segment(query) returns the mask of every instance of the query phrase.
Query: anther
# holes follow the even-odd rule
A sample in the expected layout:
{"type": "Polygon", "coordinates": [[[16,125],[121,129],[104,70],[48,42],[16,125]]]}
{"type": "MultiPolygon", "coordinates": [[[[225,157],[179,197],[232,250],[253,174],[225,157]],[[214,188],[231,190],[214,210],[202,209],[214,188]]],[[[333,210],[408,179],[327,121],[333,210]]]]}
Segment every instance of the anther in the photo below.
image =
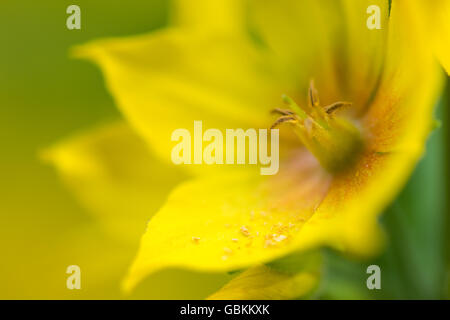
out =
{"type": "Polygon", "coordinates": [[[320,104],[318,95],[318,91],[315,89],[314,82],[313,80],[310,81],[309,92],[309,101],[312,107],[318,107],[320,104]]]}
{"type": "Polygon", "coordinates": [[[271,109],[271,113],[275,114],[286,115],[292,115],[295,113],[289,110],[277,108],[276,108],[272,110],[271,109]]]}
{"type": "Polygon", "coordinates": [[[345,102],[339,101],[325,107],[324,108],[327,114],[331,114],[335,112],[337,110],[343,107],[348,107],[352,105],[352,103],[350,102],[345,102]]]}
{"type": "Polygon", "coordinates": [[[279,125],[286,122],[290,122],[294,123],[297,122],[296,118],[293,116],[282,116],[275,121],[270,128],[271,129],[273,129],[279,125]]]}

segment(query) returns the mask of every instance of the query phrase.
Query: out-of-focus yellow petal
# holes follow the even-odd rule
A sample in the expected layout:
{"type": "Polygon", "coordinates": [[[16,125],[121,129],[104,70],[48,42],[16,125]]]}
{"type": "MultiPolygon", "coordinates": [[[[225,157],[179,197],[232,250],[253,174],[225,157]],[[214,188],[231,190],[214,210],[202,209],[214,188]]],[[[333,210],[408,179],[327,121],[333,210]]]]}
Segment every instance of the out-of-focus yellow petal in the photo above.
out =
{"type": "Polygon", "coordinates": [[[307,0],[303,1],[289,0],[270,0],[264,1],[250,0],[250,22],[263,41],[286,63],[286,68],[290,70],[291,76],[299,82],[299,92],[306,92],[309,84],[309,79],[314,79],[321,95],[321,100],[327,104],[340,100],[352,101],[354,109],[364,109],[376,88],[384,60],[384,52],[388,27],[388,0],[363,0],[359,1],[345,0],[340,1],[330,0],[307,0]],[[367,19],[371,16],[367,12],[368,7],[374,5],[380,7],[380,17],[381,29],[369,30],[367,26],[367,19]]]}
{"type": "MultiPolygon", "coordinates": [[[[95,217],[93,226],[80,227],[65,236],[61,244],[50,250],[51,254],[59,257],[57,267],[61,273],[68,264],[76,264],[81,267],[83,292],[77,295],[58,284],[55,288],[49,288],[50,295],[41,297],[98,298],[99,292],[108,292],[107,297],[113,298],[154,299],[202,299],[222,285],[230,277],[225,274],[200,274],[183,270],[165,270],[149,277],[149,282],[143,282],[131,296],[123,296],[119,289],[119,284],[136,250],[137,243],[145,228],[146,221],[152,216],[165,199],[170,188],[182,180],[184,175],[175,168],[160,162],[148,149],[146,143],[132,131],[126,123],[118,122],[75,136],[52,147],[42,153],[43,158],[54,165],[63,180],[77,198],[95,217]]],[[[41,272],[43,279],[54,278],[55,269],[49,268],[41,272]]]]}
{"type": "Polygon", "coordinates": [[[343,18],[341,20],[345,30],[345,34],[342,38],[345,44],[340,54],[343,54],[341,66],[345,71],[342,71],[338,66],[336,72],[341,76],[337,78],[343,85],[341,87],[346,95],[345,99],[352,99],[355,108],[364,109],[371,100],[372,95],[376,92],[378,83],[382,74],[386,56],[387,39],[389,30],[389,0],[363,0],[359,1],[349,0],[342,0],[343,18]],[[376,15],[379,7],[380,13],[380,29],[369,29],[367,24],[370,17],[376,15]]]}
{"type": "MultiPolygon", "coordinates": [[[[132,256],[127,247],[107,236],[97,226],[80,223],[79,219],[49,219],[41,225],[24,223],[23,219],[29,219],[25,216],[19,216],[16,221],[8,221],[8,225],[3,222],[0,228],[1,234],[0,240],[5,244],[2,248],[2,261],[0,268],[2,275],[2,289],[0,293],[0,299],[93,299],[97,298],[112,299],[120,298],[121,294],[117,284],[126,269],[127,262],[132,256]],[[81,290],[68,290],[65,282],[68,275],[64,274],[69,265],[78,265],[81,269],[81,290]]],[[[29,212],[34,212],[30,205],[29,212]]]]}
{"type": "Polygon", "coordinates": [[[436,24],[434,28],[431,32],[435,35],[434,43],[437,57],[441,62],[448,74],[450,74],[450,9],[450,1],[441,0],[439,5],[435,8],[433,8],[433,11],[436,15],[431,18],[436,24]]]}
{"type": "Polygon", "coordinates": [[[183,176],[176,167],[161,163],[148,149],[146,144],[125,123],[119,122],[67,140],[43,152],[44,159],[51,162],[57,169],[63,180],[75,194],[80,202],[91,212],[95,214],[100,223],[114,234],[122,239],[136,243],[145,228],[145,224],[163,202],[169,190],[176,184],[182,180],[183,176]]]}
{"type": "Polygon", "coordinates": [[[241,273],[234,278],[222,288],[207,298],[213,300],[259,300],[294,299],[306,298],[309,295],[317,288],[320,277],[322,265],[322,261],[320,252],[312,252],[304,255],[298,255],[294,254],[282,259],[275,261],[273,264],[253,267],[241,273]]]}
{"type": "Polygon", "coordinates": [[[168,30],[160,33],[131,38],[101,41],[79,47],[76,51],[77,56],[91,59],[100,64],[105,74],[108,86],[115,98],[119,107],[131,123],[150,144],[158,155],[169,161],[172,147],[171,136],[174,130],[180,128],[192,129],[194,120],[203,120],[204,130],[208,128],[267,128],[271,121],[269,110],[280,103],[280,97],[283,92],[288,92],[291,87],[274,72],[264,55],[242,39],[233,39],[227,36],[211,36],[200,33],[186,31],[182,33],[176,30],[168,30]]]}
{"type": "Polygon", "coordinates": [[[175,8],[173,8],[173,21],[177,26],[198,28],[206,31],[219,32],[223,31],[227,32],[232,31],[236,31],[240,32],[244,27],[244,6],[242,0],[175,0],[174,3],[175,8]]]}
{"type": "Polygon", "coordinates": [[[389,37],[385,65],[377,94],[370,108],[364,117],[363,124],[370,133],[372,146],[380,152],[401,152],[408,153],[416,157],[421,155],[424,149],[425,141],[434,125],[433,112],[437,98],[442,88],[443,76],[434,60],[427,44],[426,32],[423,28],[416,10],[410,1],[398,0],[392,3],[389,37]],[[416,47],[411,51],[412,46],[416,47]]]}
{"type": "MultiPolygon", "coordinates": [[[[144,281],[129,295],[122,293],[125,298],[130,299],[163,300],[167,299],[174,300],[191,300],[204,299],[218,290],[233,277],[229,274],[224,272],[218,273],[197,272],[183,269],[165,269],[151,275],[144,281]]],[[[121,274],[122,278],[116,281],[116,285],[120,286],[120,280],[123,280],[123,274],[121,274]]]]}
{"type": "MultiPolygon", "coordinates": [[[[422,26],[426,33],[425,35],[429,41],[428,48],[432,48],[436,56],[444,67],[448,74],[450,74],[450,1],[446,0],[436,0],[432,1],[426,0],[418,0],[416,1],[409,1],[408,6],[415,10],[419,21],[423,24],[422,26]]],[[[402,0],[393,0],[395,1],[402,2],[402,0]]]]}
{"type": "Polygon", "coordinates": [[[305,295],[315,288],[318,282],[319,277],[318,273],[308,272],[301,272],[294,274],[283,273],[266,266],[261,266],[248,269],[232,280],[220,290],[209,297],[208,300],[282,300],[299,298],[305,295]]]}

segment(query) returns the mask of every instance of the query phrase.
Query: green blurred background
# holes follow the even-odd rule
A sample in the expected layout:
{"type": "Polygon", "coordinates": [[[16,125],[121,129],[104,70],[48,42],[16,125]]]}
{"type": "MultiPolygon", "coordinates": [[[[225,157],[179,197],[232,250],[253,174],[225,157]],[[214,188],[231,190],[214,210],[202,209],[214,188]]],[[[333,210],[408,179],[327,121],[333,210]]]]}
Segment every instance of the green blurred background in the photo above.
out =
{"type": "MultiPolygon", "coordinates": [[[[139,234],[133,244],[124,244],[107,234],[89,212],[81,207],[61,182],[53,168],[42,163],[38,156],[40,150],[78,132],[116,120],[121,117],[104,85],[100,71],[90,63],[69,59],[69,49],[74,45],[101,37],[135,35],[159,28],[167,23],[170,0],[143,1],[139,0],[33,1],[3,0],[0,6],[0,33],[3,44],[0,53],[0,200],[0,298],[16,299],[121,298],[119,283],[136,251],[139,234]],[[82,269],[82,290],[66,290],[66,266],[77,263],[82,269]],[[82,12],[82,30],[68,30],[66,26],[66,8],[72,4],[80,5],[82,12]]],[[[439,104],[438,117],[443,123],[430,137],[426,157],[422,160],[410,182],[399,198],[387,211],[382,220],[390,241],[385,253],[373,261],[353,261],[326,250],[325,277],[316,295],[320,298],[445,298],[448,290],[447,268],[449,235],[448,228],[448,112],[450,89],[447,85],[447,93],[439,104]],[[382,291],[367,291],[365,270],[370,263],[380,264],[382,272],[382,291]]],[[[167,271],[147,280],[130,298],[203,298],[207,293],[223,284],[224,279],[209,275],[167,271]],[[202,281],[203,287],[196,280],[202,281]]]]}

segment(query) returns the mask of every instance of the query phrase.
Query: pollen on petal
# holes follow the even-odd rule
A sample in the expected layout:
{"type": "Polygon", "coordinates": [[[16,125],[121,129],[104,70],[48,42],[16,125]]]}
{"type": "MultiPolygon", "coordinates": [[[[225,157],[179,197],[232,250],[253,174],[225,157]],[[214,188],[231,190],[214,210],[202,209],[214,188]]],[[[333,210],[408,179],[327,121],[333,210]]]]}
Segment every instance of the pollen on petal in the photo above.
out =
{"type": "Polygon", "coordinates": [[[233,253],[233,250],[227,247],[224,247],[223,249],[226,254],[228,254],[228,255],[233,253]]]}
{"type": "Polygon", "coordinates": [[[242,234],[247,237],[250,236],[250,233],[247,227],[243,226],[240,228],[241,235],[242,234]]]}
{"type": "Polygon", "coordinates": [[[286,239],[288,237],[284,235],[274,235],[273,239],[278,242],[280,242],[286,239]]]}

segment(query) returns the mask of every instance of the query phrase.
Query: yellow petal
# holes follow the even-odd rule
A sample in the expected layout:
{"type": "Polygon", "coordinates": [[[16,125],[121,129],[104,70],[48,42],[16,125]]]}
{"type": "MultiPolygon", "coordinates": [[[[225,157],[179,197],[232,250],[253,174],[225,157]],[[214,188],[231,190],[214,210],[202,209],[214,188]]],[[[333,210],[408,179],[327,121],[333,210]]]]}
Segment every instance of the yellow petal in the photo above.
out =
{"type": "Polygon", "coordinates": [[[241,273],[234,278],[221,289],[207,298],[211,300],[280,300],[305,298],[308,295],[317,287],[320,278],[321,258],[320,253],[316,252],[298,257],[294,255],[278,261],[268,266],[265,265],[253,267],[241,273]]]}
{"type": "Polygon", "coordinates": [[[426,1],[428,0],[420,0],[416,1],[412,1],[407,4],[417,11],[416,13],[423,24],[423,27],[426,32],[426,36],[430,42],[433,50],[448,74],[450,74],[450,2],[446,0],[426,1]]]}
{"type": "MultiPolygon", "coordinates": [[[[63,211],[53,213],[65,216],[59,220],[46,215],[42,211],[36,218],[36,208],[33,201],[28,206],[24,206],[23,215],[18,216],[17,221],[10,219],[7,224],[2,222],[0,240],[5,244],[2,248],[2,262],[0,270],[3,275],[0,299],[94,299],[98,298],[111,299],[120,299],[120,290],[117,284],[121,277],[131,256],[128,248],[108,237],[96,226],[87,224],[85,220],[71,217],[63,211]],[[64,274],[69,265],[78,265],[81,269],[81,290],[68,290],[65,281],[69,275],[64,274]],[[30,269],[40,276],[30,277],[30,269]],[[23,223],[26,218],[28,223],[23,223]]],[[[22,195],[31,198],[36,192],[22,195]]]]}
{"type": "Polygon", "coordinates": [[[367,232],[376,231],[369,226],[374,223],[387,204],[391,202],[407,180],[424,151],[426,140],[432,128],[433,118],[433,111],[442,87],[442,75],[426,45],[424,36],[416,17],[410,9],[408,1],[397,1],[392,3],[389,28],[389,34],[383,71],[377,93],[362,121],[362,125],[366,139],[366,149],[354,169],[334,178],[327,195],[321,205],[302,232],[310,234],[309,238],[334,233],[336,239],[345,239],[346,249],[361,254],[371,252],[376,244],[367,232]],[[329,218],[337,222],[335,230],[326,224],[311,223],[329,218]],[[415,47],[412,53],[410,47],[415,47]]]}
{"type": "MultiPolygon", "coordinates": [[[[342,220],[347,226],[367,224],[377,216],[394,197],[406,182],[425,150],[425,144],[433,125],[433,111],[442,88],[442,75],[426,45],[426,38],[414,12],[409,8],[410,1],[393,1],[391,10],[386,57],[382,76],[377,93],[363,120],[363,125],[367,139],[366,151],[355,170],[334,181],[329,193],[314,218],[327,215],[338,216],[343,210],[348,217],[342,220]],[[348,218],[353,224],[346,222],[348,218]],[[411,47],[416,48],[411,53],[411,47]]],[[[347,233],[352,250],[362,252],[370,245],[369,238],[358,230],[353,230],[349,227],[347,233]]]]}
{"type": "Polygon", "coordinates": [[[252,171],[206,177],[187,182],[176,188],[169,198],[167,203],[151,220],[141,241],[141,247],[125,284],[125,289],[130,290],[140,281],[150,273],[166,267],[182,267],[196,270],[213,271],[236,270],[260,262],[269,261],[291,251],[305,241],[299,232],[311,216],[315,208],[319,204],[327,190],[330,177],[320,167],[315,159],[305,152],[296,153],[278,175],[270,177],[260,175],[252,171]]]}
{"type": "Polygon", "coordinates": [[[435,62],[427,44],[426,30],[421,27],[420,18],[414,6],[410,6],[410,2],[398,0],[392,3],[389,31],[389,36],[384,69],[377,93],[370,108],[364,117],[363,124],[370,131],[372,147],[380,152],[407,152],[416,158],[421,155],[424,149],[425,141],[433,126],[433,111],[443,84],[443,78],[438,66],[435,62]],[[416,47],[413,51],[409,50],[412,46],[416,47]]]}
{"type": "Polygon", "coordinates": [[[173,17],[173,21],[177,26],[197,28],[214,32],[221,31],[242,31],[244,24],[243,1],[239,0],[174,0],[173,17]]]}
{"type": "Polygon", "coordinates": [[[156,159],[149,151],[146,145],[125,123],[119,122],[73,137],[43,152],[44,159],[51,162],[57,169],[61,177],[77,197],[80,202],[111,232],[122,239],[136,243],[148,220],[163,202],[169,190],[176,184],[182,180],[183,176],[176,168],[165,165],[156,159]]]}
{"type": "Polygon", "coordinates": [[[266,128],[271,121],[269,110],[280,103],[280,94],[290,87],[273,70],[267,62],[266,57],[242,39],[233,39],[227,36],[214,37],[200,33],[186,31],[169,30],[159,33],[124,39],[108,40],[96,42],[79,47],[76,51],[77,56],[88,58],[100,64],[105,74],[108,86],[123,113],[137,130],[150,144],[158,156],[170,162],[171,149],[175,145],[170,143],[172,133],[175,129],[184,128],[192,130],[194,120],[203,120],[204,129],[211,128],[223,129],[228,128],[266,128]]]}
{"type": "MultiPolygon", "coordinates": [[[[128,299],[170,300],[193,300],[204,299],[221,288],[225,284],[233,277],[227,273],[214,273],[196,272],[187,270],[175,269],[165,269],[150,276],[144,281],[129,295],[122,295],[128,299]]],[[[119,286],[121,278],[114,282],[119,286]]],[[[119,275],[123,278],[123,274],[119,275]]]]}
{"type": "Polygon", "coordinates": [[[232,280],[220,290],[209,297],[208,300],[284,300],[298,298],[305,295],[313,289],[317,285],[318,279],[318,275],[313,273],[305,272],[301,272],[297,274],[290,274],[279,272],[267,266],[262,266],[249,269],[245,271],[232,280]]]}
{"type": "Polygon", "coordinates": [[[284,61],[293,78],[299,79],[299,92],[306,92],[310,79],[314,78],[325,105],[340,100],[352,101],[354,108],[364,109],[376,87],[383,64],[384,53],[388,24],[388,0],[335,1],[323,0],[270,0],[264,1],[250,0],[250,17],[251,23],[264,42],[284,61]],[[367,12],[367,8],[374,5],[380,7],[380,30],[369,30],[367,26],[367,19],[371,16],[367,12]]]}
{"type": "Polygon", "coordinates": [[[436,24],[433,29],[432,33],[435,37],[434,43],[437,57],[440,61],[444,67],[448,74],[450,74],[450,14],[450,1],[440,1],[441,6],[436,7],[438,8],[433,8],[433,12],[437,14],[432,18],[436,24]]]}

